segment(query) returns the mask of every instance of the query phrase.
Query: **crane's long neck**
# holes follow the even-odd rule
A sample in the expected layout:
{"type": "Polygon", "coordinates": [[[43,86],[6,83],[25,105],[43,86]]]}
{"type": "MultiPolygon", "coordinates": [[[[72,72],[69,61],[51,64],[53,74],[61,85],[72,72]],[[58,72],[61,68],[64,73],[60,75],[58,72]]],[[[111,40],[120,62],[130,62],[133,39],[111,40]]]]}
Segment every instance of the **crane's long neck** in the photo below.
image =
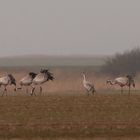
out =
{"type": "Polygon", "coordinates": [[[83,81],[86,81],[86,77],[84,73],[83,76],[83,81]]]}
{"type": "Polygon", "coordinates": [[[107,83],[109,83],[111,85],[115,85],[115,82],[111,80],[108,80],[107,83]]]}

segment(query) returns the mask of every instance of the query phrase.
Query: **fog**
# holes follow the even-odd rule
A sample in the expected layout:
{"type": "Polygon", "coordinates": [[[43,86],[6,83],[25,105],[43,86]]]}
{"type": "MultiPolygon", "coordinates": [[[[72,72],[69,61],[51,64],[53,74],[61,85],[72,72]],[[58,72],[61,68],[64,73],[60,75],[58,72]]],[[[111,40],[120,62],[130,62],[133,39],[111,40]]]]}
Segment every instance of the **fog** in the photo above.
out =
{"type": "Polygon", "coordinates": [[[117,52],[120,52],[136,47],[140,45],[140,27],[139,29],[140,21],[140,0],[10,0],[0,0],[0,56],[25,55],[33,54],[56,55],[104,55],[113,54],[117,52]]]}

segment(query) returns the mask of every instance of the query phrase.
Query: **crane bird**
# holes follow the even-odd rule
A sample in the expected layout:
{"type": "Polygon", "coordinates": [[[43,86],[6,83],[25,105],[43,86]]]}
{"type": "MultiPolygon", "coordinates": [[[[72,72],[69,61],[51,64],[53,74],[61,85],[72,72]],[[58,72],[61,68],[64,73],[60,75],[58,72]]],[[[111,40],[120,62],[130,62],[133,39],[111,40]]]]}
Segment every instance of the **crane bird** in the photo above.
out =
{"type": "Polygon", "coordinates": [[[131,84],[134,88],[135,86],[135,82],[132,76],[130,75],[128,75],[124,77],[120,77],[113,79],[115,80],[107,80],[106,83],[112,85],[119,85],[121,88],[121,93],[123,93],[123,88],[124,86],[128,86],[129,88],[128,94],[129,93],[130,95],[130,92],[131,84]]]}
{"type": "Polygon", "coordinates": [[[0,87],[3,86],[4,86],[4,90],[2,94],[2,97],[5,93],[7,97],[7,86],[10,85],[14,85],[15,86],[14,91],[16,91],[16,81],[12,74],[7,74],[7,75],[0,78],[0,87]]]}
{"type": "Polygon", "coordinates": [[[28,87],[31,86],[32,83],[34,78],[35,78],[37,74],[33,72],[29,72],[26,76],[21,79],[19,83],[20,85],[21,86],[17,89],[22,89],[23,86],[26,87],[26,93],[28,93],[28,87]]]}
{"type": "Polygon", "coordinates": [[[86,80],[86,76],[85,73],[82,73],[83,79],[83,85],[86,90],[88,95],[90,94],[90,91],[94,96],[94,94],[96,91],[94,85],[90,82],[86,80]]]}
{"type": "Polygon", "coordinates": [[[40,86],[40,96],[42,92],[42,86],[41,85],[46,82],[50,80],[53,80],[54,78],[52,73],[50,73],[48,69],[41,69],[40,71],[35,77],[32,82],[32,84],[31,97],[32,95],[36,95],[35,92],[35,86],[38,85],[40,86]]]}

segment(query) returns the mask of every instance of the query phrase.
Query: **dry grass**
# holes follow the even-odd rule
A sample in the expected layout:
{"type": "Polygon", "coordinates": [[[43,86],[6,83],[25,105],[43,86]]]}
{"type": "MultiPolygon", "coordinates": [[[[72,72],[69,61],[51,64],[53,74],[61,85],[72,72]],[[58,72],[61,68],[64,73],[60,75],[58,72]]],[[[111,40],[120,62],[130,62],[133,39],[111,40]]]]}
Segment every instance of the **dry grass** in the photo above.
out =
{"type": "MultiPolygon", "coordinates": [[[[100,75],[95,74],[92,68],[91,69],[79,68],[54,68],[50,70],[54,73],[55,79],[53,82],[44,83],[43,88],[43,96],[31,97],[30,95],[26,95],[23,90],[16,93],[13,92],[13,87],[8,88],[9,92],[7,97],[0,97],[0,139],[26,140],[30,139],[43,140],[47,139],[49,140],[53,139],[58,140],[90,140],[94,138],[96,140],[104,140],[108,139],[123,140],[132,139],[136,140],[140,138],[140,109],[139,80],[140,75],[136,77],[136,90],[131,93],[134,93],[130,96],[126,93],[121,95],[118,87],[107,86],[105,81],[111,77],[100,75]],[[87,76],[90,81],[94,83],[98,93],[94,96],[87,96],[84,91],[82,84],[82,78],[81,74],[83,71],[87,71],[87,76]]],[[[27,71],[17,71],[15,72],[10,72],[16,77],[17,83],[25,75],[27,74],[27,71]]],[[[6,73],[1,71],[0,74],[1,76],[6,73]]],[[[36,91],[38,94],[38,89],[36,91]]]]}
{"type": "Polygon", "coordinates": [[[1,111],[0,120],[0,137],[11,138],[21,138],[25,139],[30,138],[47,138],[54,139],[58,138],[67,139],[67,138],[76,139],[85,138],[83,139],[100,138],[108,137],[106,138],[127,137],[140,137],[140,96],[136,94],[129,97],[127,95],[123,95],[115,94],[117,95],[110,94],[102,95],[104,94],[99,94],[94,96],[76,95],[50,95],[33,97],[27,96],[16,96],[0,97],[0,113],[1,111]]]}

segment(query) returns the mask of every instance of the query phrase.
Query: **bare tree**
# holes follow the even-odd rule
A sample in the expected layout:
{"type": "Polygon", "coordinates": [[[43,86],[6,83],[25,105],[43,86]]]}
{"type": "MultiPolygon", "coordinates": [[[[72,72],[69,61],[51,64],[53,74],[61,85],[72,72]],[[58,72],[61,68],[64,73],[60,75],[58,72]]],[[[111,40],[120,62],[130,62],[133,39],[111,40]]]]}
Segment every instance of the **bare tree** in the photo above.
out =
{"type": "Polygon", "coordinates": [[[111,57],[107,59],[105,65],[104,64],[101,68],[101,72],[104,73],[116,75],[125,74],[130,74],[134,75],[138,72],[140,71],[140,48],[135,48],[129,51],[127,51],[123,53],[116,54],[116,55],[111,57]]]}

